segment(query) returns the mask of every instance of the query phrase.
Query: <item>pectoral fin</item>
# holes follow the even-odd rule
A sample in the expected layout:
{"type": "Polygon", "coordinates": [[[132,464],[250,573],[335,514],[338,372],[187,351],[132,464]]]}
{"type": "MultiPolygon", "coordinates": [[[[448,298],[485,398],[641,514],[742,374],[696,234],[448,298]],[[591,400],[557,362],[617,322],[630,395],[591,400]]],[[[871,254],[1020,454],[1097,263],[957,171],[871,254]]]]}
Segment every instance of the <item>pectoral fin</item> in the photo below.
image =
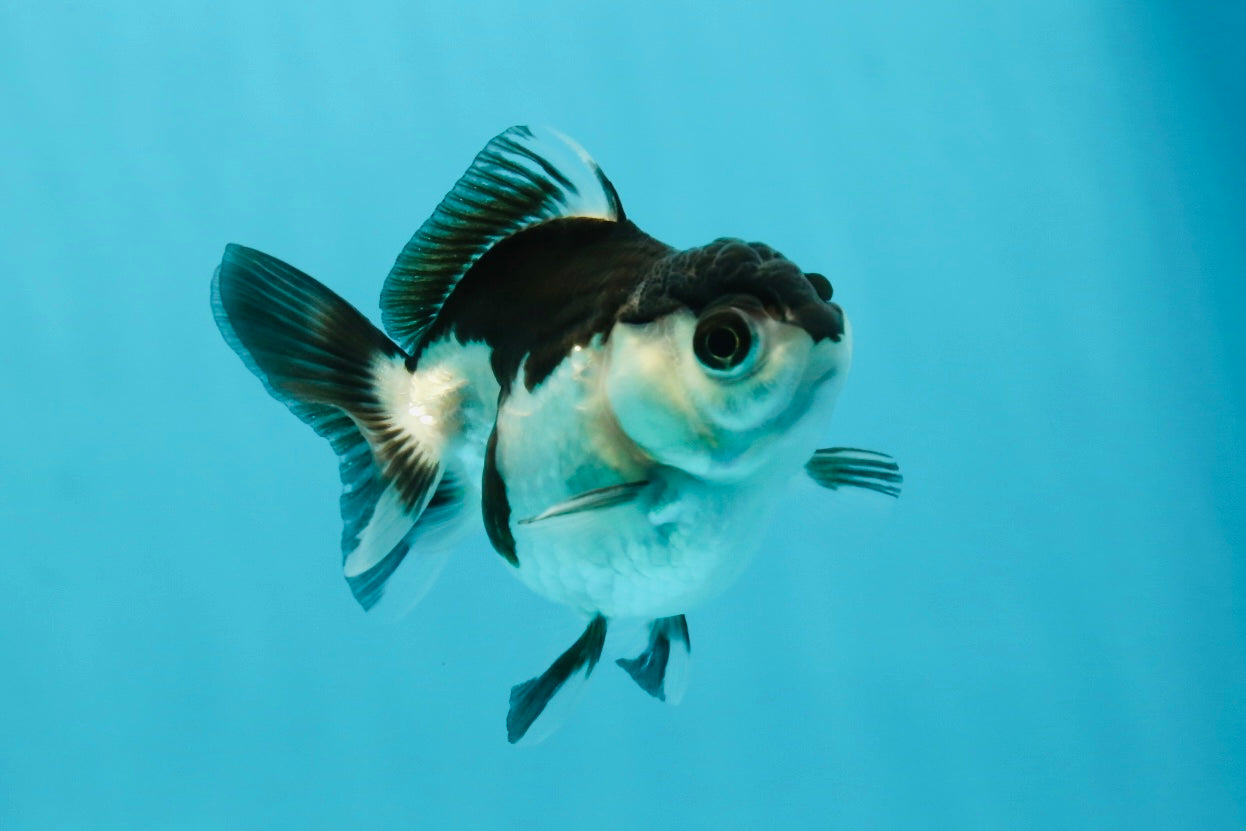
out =
{"type": "Polygon", "coordinates": [[[634,501],[650,483],[646,480],[642,480],[599,488],[584,492],[551,507],[534,516],[519,520],[519,524],[530,524],[555,517],[619,506],[634,501]]]}
{"type": "Polygon", "coordinates": [[[903,479],[896,462],[888,454],[853,448],[834,447],[817,450],[804,467],[814,482],[826,488],[854,487],[870,490],[893,497],[899,496],[903,479]]]}

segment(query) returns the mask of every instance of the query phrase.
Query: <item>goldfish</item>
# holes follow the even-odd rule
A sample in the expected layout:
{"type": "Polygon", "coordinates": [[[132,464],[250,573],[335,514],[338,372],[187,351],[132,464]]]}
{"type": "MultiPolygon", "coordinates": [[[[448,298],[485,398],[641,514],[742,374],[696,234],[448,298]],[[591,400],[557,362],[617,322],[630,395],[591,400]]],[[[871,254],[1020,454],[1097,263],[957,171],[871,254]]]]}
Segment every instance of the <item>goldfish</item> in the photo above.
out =
{"type": "Polygon", "coordinates": [[[516,126],[492,139],[399,254],[380,295],[382,329],[312,276],[258,250],[230,243],[212,281],[211,308],[223,337],[269,392],[330,443],[340,460],[343,574],[362,608],[418,600],[438,576],[459,533],[479,520],[501,563],[533,592],[580,614],[587,624],[580,637],[541,674],[512,688],[506,724],[509,742],[523,740],[554,699],[572,696],[599,664],[611,620],[640,618],[649,628],[644,651],[616,662],[648,695],[673,703],[683,694],[692,650],[685,612],[734,583],[764,539],[767,517],[793,478],[804,474],[828,489],[855,487],[897,497],[903,477],[887,454],[846,447],[819,447],[852,362],[852,328],[825,275],[803,270],[768,245],[727,237],[681,251],[643,232],[625,213],[615,187],[585,150],[557,131],[516,126]]]}

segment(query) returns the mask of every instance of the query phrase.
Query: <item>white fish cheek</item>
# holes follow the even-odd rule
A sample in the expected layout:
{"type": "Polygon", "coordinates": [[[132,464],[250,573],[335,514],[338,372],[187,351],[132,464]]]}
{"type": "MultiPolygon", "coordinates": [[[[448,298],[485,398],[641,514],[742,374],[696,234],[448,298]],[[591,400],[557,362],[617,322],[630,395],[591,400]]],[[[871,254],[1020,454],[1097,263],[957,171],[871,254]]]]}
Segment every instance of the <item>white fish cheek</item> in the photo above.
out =
{"type": "Polygon", "coordinates": [[[724,385],[706,408],[706,420],[715,425],[717,432],[738,433],[755,429],[776,416],[790,402],[793,379],[790,372],[780,371],[769,375],[752,378],[738,384],[724,385]]]}
{"type": "Polygon", "coordinates": [[[678,347],[679,338],[671,333],[672,321],[640,325],[618,324],[612,334],[606,389],[610,407],[623,432],[654,458],[664,463],[679,467],[696,464],[698,452],[707,434],[695,404],[685,356],[678,347]]]}
{"type": "MultiPolygon", "coordinates": [[[[647,399],[641,391],[635,397],[649,406],[652,412],[625,412],[624,428],[661,461],[700,476],[733,480],[749,474],[759,464],[763,464],[779,422],[789,423],[799,415],[789,412],[798,398],[810,361],[813,343],[807,332],[791,324],[769,320],[760,323],[765,350],[755,371],[743,378],[720,378],[707,371],[695,357],[691,344],[696,321],[690,314],[675,314],[665,321],[664,339],[652,338],[641,345],[630,344],[627,355],[642,354],[647,346],[661,360],[657,374],[648,378],[651,388],[647,399]]],[[[648,366],[638,360],[636,366],[648,366]]]]}
{"type": "Polygon", "coordinates": [[[791,404],[809,366],[813,343],[806,332],[790,325],[769,320],[763,327],[767,350],[764,361],[755,374],[734,384],[724,385],[723,410],[718,421],[725,427],[735,430],[748,430],[758,428],[779,417],[791,404]]]}
{"type": "Polygon", "coordinates": [[[812,349],[805,378],[801,380],[797,395],[804,410],[788,429],[794,441],[801,443],[800,447],[791,449],[791,453],[801,457],[797,460],[801,465],[806,460],[809,447],[824,443],[827,429],[831,422],[834,408],[851,366],[852,352],[851,325],[846,323],[846,332],[840,342],[821,341],[812,349]]]}
{"type": "Polygon", "coordinates": [[[765,363],[755,376],[742,380],[730,393],[736,399],[724,403],[724,412],[718,418],[723,442],[718,457],[722,464],[724,478],[750,477],[766,468],[796,470],[805,460],[812,444],[820,439],[827,425],[837,392],[842,383],[850,349],[850,341],[836,344],[826,341],[815,344],[803,329],[775,321],[767,332],[769,351],[765,363]]]}

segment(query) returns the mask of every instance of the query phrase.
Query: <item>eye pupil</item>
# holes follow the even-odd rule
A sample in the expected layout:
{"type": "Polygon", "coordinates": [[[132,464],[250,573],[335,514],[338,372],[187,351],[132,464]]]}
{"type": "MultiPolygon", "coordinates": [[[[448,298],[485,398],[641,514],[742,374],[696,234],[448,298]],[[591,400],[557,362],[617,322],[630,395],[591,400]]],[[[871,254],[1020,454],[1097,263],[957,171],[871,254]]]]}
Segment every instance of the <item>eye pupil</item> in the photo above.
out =
{"type": "Polygon", "coordinates": [[[740,343],[737,333],[725,327],[712,330],[707,336],[706,343],[709,352],[714,357],[724,361],[729,361],[735,355],[740,343]]]}
{"type": "Polygon", "coordinates": [[[740,365],[751,353],[753,342],[752,327],[743,313],[735,309],[721,309],[709,313],[699,321],[694,336],[694,351],[699,362],[708,369],[719,371],[730,370],[740,365]]]}

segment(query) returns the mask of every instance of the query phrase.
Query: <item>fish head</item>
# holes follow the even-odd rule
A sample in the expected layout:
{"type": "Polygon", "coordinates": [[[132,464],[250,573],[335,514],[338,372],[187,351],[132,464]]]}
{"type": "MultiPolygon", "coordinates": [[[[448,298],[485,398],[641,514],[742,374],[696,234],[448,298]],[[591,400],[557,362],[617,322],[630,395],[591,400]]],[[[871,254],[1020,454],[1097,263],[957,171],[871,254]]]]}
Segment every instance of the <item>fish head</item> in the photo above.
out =
{"type": "Polygon", "coordinates": [[[767,246],[727,239],[675,254],[659,263],[640,285],[609,333],[604,388],[621,431],[655,461],[709,480],[740,481],[774,465],[797,467],[804,462],[827,422],[851,362],[851,325],[840,307],[831,301],[831,283],[819,274],[808,274],[767,246]]]}

